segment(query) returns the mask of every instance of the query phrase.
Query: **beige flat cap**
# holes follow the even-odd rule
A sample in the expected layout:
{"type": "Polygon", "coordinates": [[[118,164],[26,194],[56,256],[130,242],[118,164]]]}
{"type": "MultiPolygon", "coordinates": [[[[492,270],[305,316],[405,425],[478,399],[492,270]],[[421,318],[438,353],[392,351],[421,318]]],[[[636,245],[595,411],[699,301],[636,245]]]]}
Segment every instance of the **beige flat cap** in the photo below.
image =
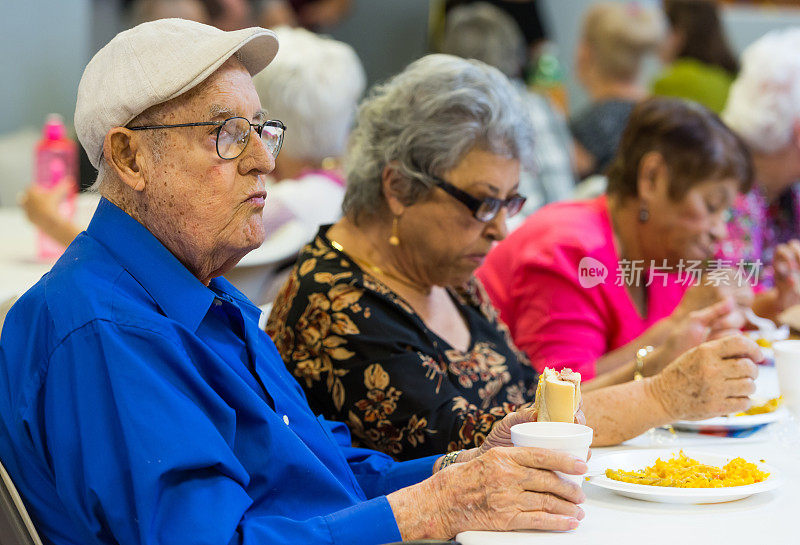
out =
{"type": "Polygon", "coordinates": [[[106,134],[112,128],[125,125],[148,108],[181,95],[206,79],[232,56],[236,55],[249,72],[254,75],[264,69],[276,55],[278,48],[277,38],[272,31],[257,27],[228,32],[201,23],[180,19],[163,19],[141,24],[117,35],[92,58],[84,71],[79,85],[74,122],[78,138],[86,150],[91,163],[97,168],[103,153],[103,142],[106,134]]]}

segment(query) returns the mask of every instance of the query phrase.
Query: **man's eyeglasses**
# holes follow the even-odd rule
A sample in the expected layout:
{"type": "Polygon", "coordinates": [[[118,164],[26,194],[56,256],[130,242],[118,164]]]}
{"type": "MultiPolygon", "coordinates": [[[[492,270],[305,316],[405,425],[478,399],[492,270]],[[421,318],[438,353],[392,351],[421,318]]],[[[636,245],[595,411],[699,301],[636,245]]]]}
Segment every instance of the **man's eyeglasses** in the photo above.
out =
{"type": "Polygon", "coordinates": [[[460,189],[440,178],[434,176],[430,176],[436,186],[440,188],[467,207],[476,219],[482,222],[488,222],[493,220],[504,206],[507,211],[507,216],[511,217],[517,214],[521,209],[526,201],[526,197],[519,195],[514,195],[506,199],[500,199],[492,197],[487,197],[479,199],[460,189]]]}
{"type": "Polygon", "coordinates": [[[217,126],[216,133],[216,151],[221,159],[234,159],[241,155],[248,144],[252,128],[254,129],[273,158],[277,157],[281,148],[286,127],[280,120],[268,120],[261,124],[255,124],[242,117],[232,117],[223,121],[213,122],[203,122],[163,125],[136,126],[127,128],[134,130],[141,130],[162,129],[182,127],[207,126],[217,126]]]}

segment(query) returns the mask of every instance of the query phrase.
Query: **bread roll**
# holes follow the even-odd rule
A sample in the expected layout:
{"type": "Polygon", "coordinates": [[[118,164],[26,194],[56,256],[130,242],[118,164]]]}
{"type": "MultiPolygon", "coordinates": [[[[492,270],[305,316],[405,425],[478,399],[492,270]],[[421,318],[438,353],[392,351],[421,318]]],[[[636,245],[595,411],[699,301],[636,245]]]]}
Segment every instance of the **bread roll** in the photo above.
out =
{"type": "Polygon", "coordinates": [[[579,407],[581,401],[580,384],[581,378],[580,374],[567,368],[563,369],[559,372],[546,367],[539,378],[534,405],[538,411],[537,422],[574,422],[574,416],[579,407]]]}

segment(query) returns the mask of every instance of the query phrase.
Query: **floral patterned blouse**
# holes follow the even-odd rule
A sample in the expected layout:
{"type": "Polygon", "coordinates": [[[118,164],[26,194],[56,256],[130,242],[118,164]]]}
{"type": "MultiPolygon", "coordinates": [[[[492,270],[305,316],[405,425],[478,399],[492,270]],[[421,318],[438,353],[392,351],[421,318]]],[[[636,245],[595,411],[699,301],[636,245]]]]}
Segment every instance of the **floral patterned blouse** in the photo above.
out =
{"type": "Polygon", "coordinates": [[[769,205],[758,185],[746,194],[740,195],[731,210],[731,217],[728,223],[728,238],[721,243],[718,257],[732,261],[734,268],[739,260],[743,260],[745,264],[754,264],[760,259],[761,265],[758,277],[758,287],[763,288],[773,287],[773,273],[772,264],[774,252],[777,245],[800,237],[800,184],[794,184],[773,203],[769,205]]]}
{"type": "Polygon", "coordinates": [[[313,410],[328,418],[346,422],[352,431],[354,444],[379,450],[403,460],[481,445],[495,421],[534,400],[537,376],[524,354],[517,350],[479,282],[473,278],[465,287],[449,292],[470,328],[471,345],[466,353],[455,349],[429,329],[403,298],[361,268],[348,255],[335,249],[325,235],[329,227],[323,226],[313,242],[305,247],[275,303],[266,327],[289,369],[303,387],[313,410]]]}

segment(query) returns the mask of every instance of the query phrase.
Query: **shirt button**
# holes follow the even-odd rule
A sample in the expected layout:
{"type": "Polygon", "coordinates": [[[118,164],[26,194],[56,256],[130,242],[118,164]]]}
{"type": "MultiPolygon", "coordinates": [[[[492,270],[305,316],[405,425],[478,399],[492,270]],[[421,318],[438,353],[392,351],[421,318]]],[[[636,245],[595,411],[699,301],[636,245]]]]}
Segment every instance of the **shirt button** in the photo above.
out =
{"type": "Polygon", "coordinates": [[[219,299],[215,299],[214,301],[214,305],[218,307],[222,305],[223,304],[221,300],[219,299]]]}
{"type": "Polygon", "coordinates": [[[284,415],[283,418],[284,423],[288,426],[289,424],[289,419],[288,415],[284,415]]]}

